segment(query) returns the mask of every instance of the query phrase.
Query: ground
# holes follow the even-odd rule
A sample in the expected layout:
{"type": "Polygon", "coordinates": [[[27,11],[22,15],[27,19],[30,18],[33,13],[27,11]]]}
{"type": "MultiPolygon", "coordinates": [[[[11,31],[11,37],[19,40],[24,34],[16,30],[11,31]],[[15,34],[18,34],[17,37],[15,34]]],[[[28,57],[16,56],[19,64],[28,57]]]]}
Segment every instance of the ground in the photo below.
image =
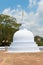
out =
{"type": "Polygon", "coordinates": [[[43,52],[33,53],[6,53],[6,51],[0,51],[0,65],[43,65],[43,52]]]}

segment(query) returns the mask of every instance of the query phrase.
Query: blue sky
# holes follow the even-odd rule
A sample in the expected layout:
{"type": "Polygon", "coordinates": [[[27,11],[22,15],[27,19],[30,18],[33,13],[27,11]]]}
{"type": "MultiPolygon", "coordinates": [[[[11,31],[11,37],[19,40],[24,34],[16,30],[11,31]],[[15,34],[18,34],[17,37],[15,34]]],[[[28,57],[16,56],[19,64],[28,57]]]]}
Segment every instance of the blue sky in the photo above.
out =
{"type": "MultiPolygon", "coordinates": [[[[8,7],[12,8],[10,9],[17,8],[17,5],[21,5],[23,9],[25,9],[27,11],[36,11],[37,7],[38,6],[36,6],[32,8],[27,9],[29,8],[27,7],[29,3],[29,0],[0,0],[0,12],[6,8],[10,8],[8,7]]],[[[36,1],[38,2],[39,0],[36,1]]]]}
{"type": "Polygon", "coordinates": [[[32,31],[34,35],[38,35],[43,37],[43,0],[0,0],[0,14],[3,13],[1,14],[6,14],[11,16],[16,17],[17,21],[17,22],[22,23],[24,22],[25,23],[27,28],[32,31]],[[22,21],[22,11],[24,14],[23,13],[24,16],[23,17],[24,21],[22,21]]]}
{"type": "Polygon", "coordinates": [[[10,8],[8,7],[12,8],[10,9],[17,8],[17,6],[18,4],[22,6],[22,8],[26,9],[26,8],[28,4],[28,0],[0,0],[0,11],[1,11],[6,8],[10,8]]]}

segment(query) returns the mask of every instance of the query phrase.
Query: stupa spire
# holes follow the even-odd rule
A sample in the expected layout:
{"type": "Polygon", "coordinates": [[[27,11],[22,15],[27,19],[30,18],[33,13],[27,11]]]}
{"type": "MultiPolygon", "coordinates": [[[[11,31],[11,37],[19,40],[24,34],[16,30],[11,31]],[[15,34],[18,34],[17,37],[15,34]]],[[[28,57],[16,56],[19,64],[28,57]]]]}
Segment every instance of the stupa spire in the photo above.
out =
{"type": "Polygon", "coordinates": [[[24,22],[24,12],[22,10],[22,24],[21,22],[22,26],[21,24],[20,29],[25,29],[26,28],[26,24],[24,22]]]}

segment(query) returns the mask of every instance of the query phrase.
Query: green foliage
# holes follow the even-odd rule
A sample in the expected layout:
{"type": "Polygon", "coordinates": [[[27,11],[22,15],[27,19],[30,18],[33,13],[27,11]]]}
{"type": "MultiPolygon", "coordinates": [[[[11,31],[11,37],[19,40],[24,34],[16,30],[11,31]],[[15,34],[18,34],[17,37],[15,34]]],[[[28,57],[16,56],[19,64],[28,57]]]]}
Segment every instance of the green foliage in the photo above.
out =
{"type": "Polygon", "coordinates": [[[35,36],[34,38],[35,42],[39,45],[37,46],[43,46],[43,38],[39,36],[35,36]]]}
{"type": "Polygon", "coordinates": [[[11,17],[11,16],[0,14],[0,46],[6,46],[7,44],[7,46],[11,44],[13,38],[13,34],[18,30],[21,25],[22,24],[17,23],[16,18],[11,17]]]}

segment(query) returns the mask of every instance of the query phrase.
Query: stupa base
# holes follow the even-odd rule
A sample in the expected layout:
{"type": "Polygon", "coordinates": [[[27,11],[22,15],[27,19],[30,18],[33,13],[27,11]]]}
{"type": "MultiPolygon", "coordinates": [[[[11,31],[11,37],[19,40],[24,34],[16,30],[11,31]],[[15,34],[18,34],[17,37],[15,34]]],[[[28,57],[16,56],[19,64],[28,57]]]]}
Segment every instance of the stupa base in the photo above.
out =
{"type": "Polygon", "coordinates": [[[34,52],[40,52],[39,48],[37,47],[24,47],[20,48],[22,47],[18,48],[12,48],[10,47],[8,51],[8,52],[12,53],[10,52],[19,53],[23,53],[34,52]]]}

